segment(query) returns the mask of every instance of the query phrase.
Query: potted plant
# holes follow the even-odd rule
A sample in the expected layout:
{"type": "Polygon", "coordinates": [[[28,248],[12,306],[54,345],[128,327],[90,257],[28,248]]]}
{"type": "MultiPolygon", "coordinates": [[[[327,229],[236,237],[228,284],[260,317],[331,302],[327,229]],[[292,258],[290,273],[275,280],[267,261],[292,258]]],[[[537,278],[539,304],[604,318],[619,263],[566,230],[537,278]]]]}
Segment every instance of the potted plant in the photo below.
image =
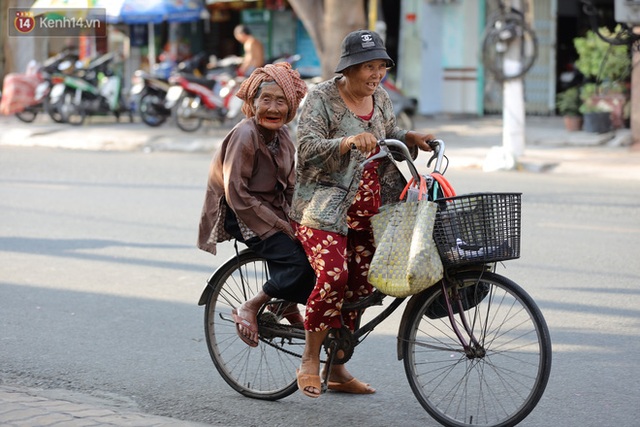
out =
{"type": "MultiPolygon", "coordinates": [[[[580,95],[582,102],[580,110],[583,115],[585,130],[590,131],[592,118],[597,121],[602,123],[604,114],[608,112],[611,122],[606,131],[611,130],[612,124],[614,128],[624,127],[624,106],[628,98],[627,83],[629,79],[631,68],[631,62],[628,47],[624,45],[611,45],[590,29],[583,37],[574,38],[574,45],[578,54],[576,67],[585,77],[590,82],[582,86],[580,95]],[[597,113],[597,117],[592,115],[597,113]]],[[[617,26],[613,33],[606,28],[599,28],[600,34],[607,38],[613,38],[616,33],[620,31],[621,27],[617,26]]],[[[595,129],[602,129],[603,124],[596,124],[595,129]]]]}
{"type": "Polygon", "coordinates": [[[611,104],[598,95],[598,86],[594,83],[588,83],[581,86],[580,95],[581,103],[579,110],[584,118],[583,127],[585,131],[595,133],[603,133],[608,132],[612,129],[611,120],[611,104]]]}
{"type": "Polygon", "coordinates": [[[581,101],[579,88],[575,86],[557,94],[556,101],[556,105],[559,114],[563,116],[565,128],[569,131],[578,131],[582,129],[582,123],[583,121],[581,112],[579,110],[581,105],[581,101]]]}

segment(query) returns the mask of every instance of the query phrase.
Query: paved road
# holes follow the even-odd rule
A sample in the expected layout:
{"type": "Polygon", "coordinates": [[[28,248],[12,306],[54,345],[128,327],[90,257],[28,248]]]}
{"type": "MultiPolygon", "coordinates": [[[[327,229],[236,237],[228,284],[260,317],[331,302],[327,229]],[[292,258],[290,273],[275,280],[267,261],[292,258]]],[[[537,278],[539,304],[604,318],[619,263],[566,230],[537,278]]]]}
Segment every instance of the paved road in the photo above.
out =
{"type": "MultiPolygon", "coordinates": [[[[96,121],[80,129],[49,123],[45,120],[29,125],[22,124],[13,118],[0,117],[0,153],[3,145],[40,146],[96,150],[168,151],[213,151],[226,131],[213,129],[199,131],[195,134],[186,134],[169,126],[153,129],[139,123],[111,123],[107,120],[96,121]]],[[[530,118],[527,129],[527,151],[521,162],[521,167],[547,174],[573,174],[629,180],[640,180],[640,151],[625,145],[628,133],[622,131],[614,135],[571,134],[564,132],[557,118],[530,118]]],[[[191,426],[204,425],[141,413],[128,405],[114,406],[112,400],[61,390],[48,390],[22,387],[10,384],[0,384],[0,425],[17,426],[86,425],[147,426],[191,426]]],[[[482,168],[492,147],[499,145],[501,132],[500,120],[495,118],[471,119],[421,118],[417,122],[418,128],[432,131],[446,141],[452,168],[482,168]]]]}

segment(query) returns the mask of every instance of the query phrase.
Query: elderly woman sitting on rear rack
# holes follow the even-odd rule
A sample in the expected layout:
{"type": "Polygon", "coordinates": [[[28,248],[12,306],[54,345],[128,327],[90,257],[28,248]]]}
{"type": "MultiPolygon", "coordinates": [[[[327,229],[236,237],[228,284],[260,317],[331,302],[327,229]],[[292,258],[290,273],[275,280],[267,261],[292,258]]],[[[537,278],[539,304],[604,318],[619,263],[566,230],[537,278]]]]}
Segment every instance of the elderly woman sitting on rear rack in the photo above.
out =
{"type": "MultiPolygon", "coordinates": [[[[275,63],[257,69],[242,83],[237,96],[244,100],[242,110],[247,117],[230,131],[213,157],[209,172],[208,184],[199,229],[198,247],[215,255],[217,243],[234,238],[244,243],[256,253],[267,260],[270,277],[258,294],[232,311],[239,337],[252,348],[258,345],[257,311],[273,297],[304,304],[315,283],[315,275],[300,244],[296,239],[288,217],[295,180],[295,148],[285,124],[294,118],[300,102],[306,93],[308,87],[289,63],[275,63]]],[[[280,314],[293,324],[302,324],[303,319],[295,303],[287,305],[280,314]]]]}

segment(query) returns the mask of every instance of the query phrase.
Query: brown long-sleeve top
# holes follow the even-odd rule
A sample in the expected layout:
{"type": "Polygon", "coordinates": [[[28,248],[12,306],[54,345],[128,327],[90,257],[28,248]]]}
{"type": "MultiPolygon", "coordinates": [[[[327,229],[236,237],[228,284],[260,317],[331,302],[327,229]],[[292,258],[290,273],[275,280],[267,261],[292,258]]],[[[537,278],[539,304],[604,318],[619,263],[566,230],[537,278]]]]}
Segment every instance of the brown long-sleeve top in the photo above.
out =
{"type": "Polygon", "coordinates": [[[229,132],[211,161],[207,188],[201,216],[197,246],[201,249],[216,254],[216,243],[233,239],[224,229],[224,222],[227,204],[234,211],[239,221],[262,240],[282,230],[287,222],[295,181],[295,148],[286,126],[278,130],[276,136],[278,142],[277,155],[273,153],[268,147],[260,133],[254,119],[250,118],[244,120],[229,132]]]}

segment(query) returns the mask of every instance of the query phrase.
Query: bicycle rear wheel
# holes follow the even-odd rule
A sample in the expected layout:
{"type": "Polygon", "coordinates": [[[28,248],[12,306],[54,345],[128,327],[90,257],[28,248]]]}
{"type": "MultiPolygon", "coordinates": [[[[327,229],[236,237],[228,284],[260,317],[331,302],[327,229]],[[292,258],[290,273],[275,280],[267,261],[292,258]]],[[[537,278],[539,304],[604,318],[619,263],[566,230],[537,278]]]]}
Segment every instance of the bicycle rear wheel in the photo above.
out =
{"type": "Polygon", "coordinates": [[[220,267],[209,280],[205,301],[205,332],[207,344],[213,362],[223,379],[234,389],[245,396],[265,400],[277,400],[294,393],[297,389],[295,372],[300,363],[299,358],[304,347],[304,330],[292,327],[275,314],[279,311],[275,306],[284,302],[269,303],[269,307],[258,314],[259,343],[258,347],[250,347],[238,337],[231,310],[257,294],[269,276],[266,260],[249,251],[244,251],[220,267]]]}
{"type": "MultiPolygon", "coordinates": [[[[413,313],[403,333],[404,364],[406,374],[412,390],[420,403],[432,417],[445,426],[513,426],[525,418],[534,408],[543,394],[550,374],[552,354],[552,346],[546,322],[534,301],[520,286],[505,277],[489,272],[467,272],[455,276],[454,280],[462,296],[464,313],[469,327],[478,344],[465,351],[451,324],[440,287],[428,293],[412,307],[413,313]]],[[[460,316],[455,314],[456,324],[466,340],[471,341],[470,334],[466,332],[460,316]]]]}

